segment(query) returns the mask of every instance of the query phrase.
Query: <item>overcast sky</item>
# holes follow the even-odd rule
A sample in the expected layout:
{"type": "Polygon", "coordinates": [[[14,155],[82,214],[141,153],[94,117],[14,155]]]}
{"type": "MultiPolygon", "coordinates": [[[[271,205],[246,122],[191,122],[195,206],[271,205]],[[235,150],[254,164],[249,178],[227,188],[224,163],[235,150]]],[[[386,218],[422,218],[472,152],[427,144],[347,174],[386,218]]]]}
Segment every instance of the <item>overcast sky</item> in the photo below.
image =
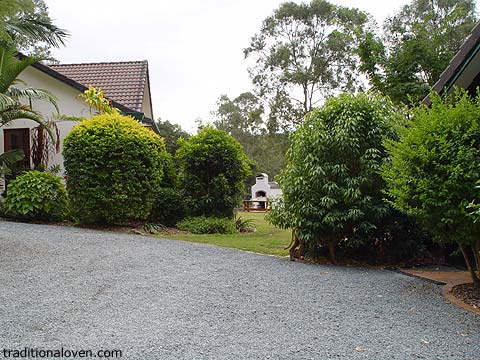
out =
{"type": "MultiPolygon", "coordinates": [[[[149,65],[154,117],[180,124],[188,131],[193,131],[196,117],[207,120],[211,119],[210,112],[215,109],[215,103],[222,93],[232,98],[252,88],[242,50],[249,45],[249,40],[260,28],[262,21],[268,16],[284,1],[278,0],[186,0],[179,1],[127,0],[85,0],[79,1],[45,0],[55,24],[68,30],[71,35],[65,48],[54,49],[53,55],[62,63],[102,62],[136,60],[148,60],[149,65]]],[[[366,1],[356,0],[330,0],[336,4],[359,8],[372,14],[379,24],[409,1],[397,0],[366,1]]]]}

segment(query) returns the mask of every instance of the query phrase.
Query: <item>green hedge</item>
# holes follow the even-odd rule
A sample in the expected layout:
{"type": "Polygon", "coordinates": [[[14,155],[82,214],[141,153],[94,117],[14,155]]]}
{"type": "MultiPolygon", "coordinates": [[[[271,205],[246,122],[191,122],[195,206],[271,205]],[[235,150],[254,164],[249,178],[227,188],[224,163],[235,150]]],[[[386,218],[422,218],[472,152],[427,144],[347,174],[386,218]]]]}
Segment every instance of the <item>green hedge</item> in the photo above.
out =
{"type": "Polygon", "coordinates": [[[196,234],[232,234],[238,232],[235,226],[235,222],[229,218],[207,217],[201,216],[199,217],[195,217],[187,218],[178,223],[177,226],[180,230],[187,231],[196,234]]]}
{"type": "Polygon", "coordinates": [[[7,193],[3,206],[4,215],[10,217],[18,219],[43,220],[53,221],[58,220],[62,220],[68,215],[68,206],[65,188],[58,177],[50,173],[35,171],[28,171],[15,179],[8,184],[7,193]]]}
{"type": "Polygon", "coordinates": [[[121,223],[131,220],[144,220],[149,216],[154,200],[155,192],[159,187],[163,173],[162,166],[166,152],[162,138],[140,124],[132,118],[116,114],[106,114],[97,116],[81,122],[73,129],[65,139],[63,152],[67,177],[67,188],[73,215],[80,223],[121,223]]]}

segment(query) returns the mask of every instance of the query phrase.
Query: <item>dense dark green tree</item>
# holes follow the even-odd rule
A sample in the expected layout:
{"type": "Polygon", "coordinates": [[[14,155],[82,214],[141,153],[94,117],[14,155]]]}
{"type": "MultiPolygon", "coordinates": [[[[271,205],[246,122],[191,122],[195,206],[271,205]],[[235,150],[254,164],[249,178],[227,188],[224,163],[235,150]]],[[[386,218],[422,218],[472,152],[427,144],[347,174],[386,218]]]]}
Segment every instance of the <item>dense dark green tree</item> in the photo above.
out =
{"type": "Polygon", "coordinates": [[[219,216],[228,217],[233,215],[233,211],[243,197],[244,182],[249,173],[248,159],[239,143],[225,132],[206,125],[198,134],[187,139],[179,140],[180,146],[175,155],[180,167],[180,188],[184,195],[189,215],[198,216],[219,216]]]}
{"type": "Polygon", "coordinates": [[[167,120],[163,121],[159,118],[156,123],[156,125],[159,131],[159,136],[163,137],[167,151],[172,155],[174,155],[179,146],[177,142],[180,137],[186,139],[191,136],[179,126],[181,125],[172,123],[167,120]]]}
{"type": "Polygon", "coordinates": [[[396,102],[408,103],[421,101],[428,93],[430,87],[434,85],[474,26],[477,20],[474,0],[413,0],[410,4],[404,5],[398,13],[386,20],[382,35],[376,35],[372,33],[365,33],[359,48],[359,53],[362,60],[362,69],[368,76],[373,87],[387,95],[396,102]]]}
{"type": "Polygon", "coordinates": [[[330,98],[323,107],[314,110],[306,116],[305,122],[290,136],[291,146],[287,153],[287,166],[277,178],[283,192],[283,202],[274,206],[268,217],[273,224],[281,227],[294,229],[303,242],[314,246],[318,244],[329,246],[331,258],[335,263],[335,247],[341,241],[346,241],[360,231],[366,233],[373,228],[380,217],[386,213],[388,207],[382,201],[381,191],[383,183],[378,171],[387,156],[382,141],[395,136],[393,125],[398,119],[396,110],[391,102],[384,98],[370,94],[361,93],[358,95],[344,94],[336,98],[330,98]]]}
{"type": "Polygon", "coordinates": [[[387,149],[392,161],[384,166],[382,173],[387,185],[387,191],[394,207],[414,217],[433,235],[435,240],[441,243],[458,243],[476,286],[480,288],[480,280],[473,270],[479,265],[470,263],[470,246],[479,260],[480,242],[478,236],[480,224],[471,220],[467,207],[471,200],[480,198],[480,189],[475,186],[480,176],[479,160],[480,156],[480,96],[472,99],[464,92],[458,92],[453,104],[451,97],[444,101],[437,95],[431,93],[432,107],[420,106],[414,109],[413,121],[400,131],[400,140],[387,142],[387,149]]]}
{"type": "Polygon", "coordinates": [[[308,3],[285,2],[270,16],[265,19],[260,30],[251,40],[249,47],[244,50],[245,57],[254,60],[254,65],[249,69],[251,78],[260,97],[266,101],[270,110],[269,128],[276,130],[290,127],[301,122],[303,115],[312,110],[315,104],[338,91],[354,89],[357,82],[357,70],[358,58],[356,52],[359,36],[364,32],[368,22],[367,14],[356,9],[334,5],[324,0],[313,0],[308,3]]]}

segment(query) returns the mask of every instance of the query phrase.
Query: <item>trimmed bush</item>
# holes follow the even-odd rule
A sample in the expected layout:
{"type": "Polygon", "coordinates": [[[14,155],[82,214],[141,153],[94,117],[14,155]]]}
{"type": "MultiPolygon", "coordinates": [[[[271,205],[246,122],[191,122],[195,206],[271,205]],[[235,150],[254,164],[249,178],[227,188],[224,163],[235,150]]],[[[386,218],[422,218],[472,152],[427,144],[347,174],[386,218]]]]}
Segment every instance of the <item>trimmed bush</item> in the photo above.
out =
{"type": "Polygon", "coordinates": [[[239,205],[244,189],[244,182],[250,171],[247,158],[240,143],[225,132],[211,127],[205,127],[199,131],[197,135],[193,136],[186,140],[182,139],[179,140],[180,147],[175,154],[180,166],[180,188],[185,197],[186,205],[191,216],[207,216],[232,217],[234,208],[239,205]]]}
{"type": "Polygon", "coordinates": [[[236,230],[235,223],[232,219],[228,218],[208,217],[201,216],[199,217],[195,217],[187,218],[178,223],[177,226],[180,230],[187,231],[196,234],[231,234],[239,232],[236,230]]]}
{"type": "Polygon", "coordinates": [[[164,157],[166,153],[162,138],[140,124],[133,118],[116,114],[106,114],[93,117],[77,124],[65,139],[63,152],[67,177],[67,187],[73,215],[79,223],[122,223],[132,220],[144,220],[149,216],[154,200],[154,196],[159,187],[163,173],[162,166],[164,157]]]}
{"type": "Polygon", "coordinates": [[[161,187],[155,194],[155,198],[149,218],[149,221],[154,223],[161,224],[165,226],[174,226],[180,220],[184,218],[185,214],[185,207],[183,202],[183,198],[176,188],[165,188],[161,187]]]}
{"type": "Polygon", "coordinates": [[[3,208],[5,216],[25,220],[45,220],[50,221],[63,220],[68,213],[68,206],[65,188],[58,177],[50,173],[37,171],[28,171],[9,183],[8,189],[3,208]]]}

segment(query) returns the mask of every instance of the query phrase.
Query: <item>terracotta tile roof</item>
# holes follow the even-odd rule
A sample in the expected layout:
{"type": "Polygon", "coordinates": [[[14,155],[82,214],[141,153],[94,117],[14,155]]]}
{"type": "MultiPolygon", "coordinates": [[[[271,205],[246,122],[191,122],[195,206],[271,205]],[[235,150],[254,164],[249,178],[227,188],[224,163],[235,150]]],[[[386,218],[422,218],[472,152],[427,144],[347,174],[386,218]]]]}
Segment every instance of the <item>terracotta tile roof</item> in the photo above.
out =
{"type": "Polygon", "coordinates": [[[107,98],[125,106],[135,111],[142,111],[142,107],[145,85],[147,79],[148,65],[148,61],[131,61],[127,62],[91,63],[75,64],[63,64],[49,65],[49,67],[61,74],[87,87],[90,85],[96,88],[101,88],[107,98]]]}

